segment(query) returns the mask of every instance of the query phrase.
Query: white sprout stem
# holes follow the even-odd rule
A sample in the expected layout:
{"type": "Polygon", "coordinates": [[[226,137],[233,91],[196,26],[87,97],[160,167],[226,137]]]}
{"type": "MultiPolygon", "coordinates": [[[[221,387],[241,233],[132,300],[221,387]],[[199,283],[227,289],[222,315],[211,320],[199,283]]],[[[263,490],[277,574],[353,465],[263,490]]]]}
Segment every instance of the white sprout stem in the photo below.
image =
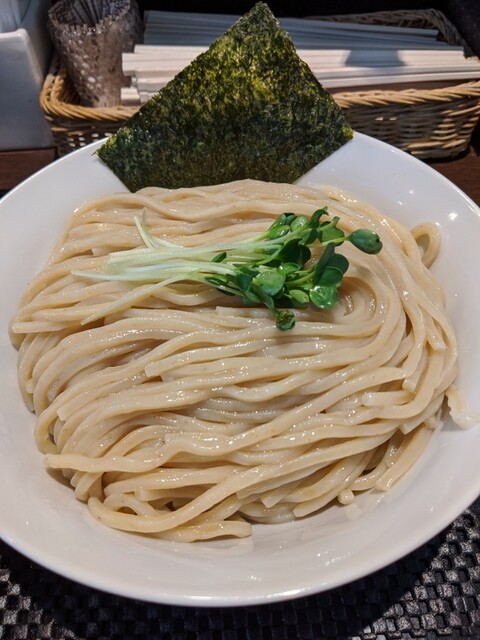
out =
{"type": "Polygon", "coordinates": [[[242,262],[251,261],[252,253],[257,253],[266,249],[270,249],[278,246],[278,239],[270,240],[264,240],[262,235],[242,241],[212,245],[207,248],[203,247],[186,247],[163,240],[154,236],[147,230],[145,211],[142,216],[134,216],[135,223],[140,236],[146,247],[113,252],[108,257],[105,266],[118,263],[130,264],[147,264],[157,262],[164,262],[173,258],[194,257],[210,262],[217,255],[224,252],[229,252],[228,259],[232,261],[242,262]]]}
{"type": "Polygon", "coordinates": [[[158,264],[143,266],[141,267],[137,266],[125,267],[118,272],[109,273],[105,272],[72,271],[73,275],[96,280],[106,280],[143,281],[164,281],[172,278],[176,281],[183,280],[194,280],[198,281],[200,274],[202,282],[205,276],[217,274],[222,275],[229,275],[234,273],[235,269],[231,266],[227,264],[217,263],[211,263],[197,262],[181,261],[175,262],[171,261],[164,264],[158,264]]]}
{"type": "Polygon", "coordinates": [[[211,260],[217,255],[224,252],[232,252],[227,255],[229,260],[239,259],[246,260],[251,260],[254,254],[263,250],[278,246],[278,244],[271,241],[267,241],[257,244],[253,247],[249,247],[249,243],[226,243],[222,245],[212,245],[207,248],[203,247],[185,247],[177,245],[162,248],[158,247],[143,247],[123,251],[113,252],[109,254],[106,265],[124,261],[129,261],[141,263],[155,262],[164,262],[173,258],[190,257],[194,257],[198,258],[204,256],[204,260],[211,260]]]}

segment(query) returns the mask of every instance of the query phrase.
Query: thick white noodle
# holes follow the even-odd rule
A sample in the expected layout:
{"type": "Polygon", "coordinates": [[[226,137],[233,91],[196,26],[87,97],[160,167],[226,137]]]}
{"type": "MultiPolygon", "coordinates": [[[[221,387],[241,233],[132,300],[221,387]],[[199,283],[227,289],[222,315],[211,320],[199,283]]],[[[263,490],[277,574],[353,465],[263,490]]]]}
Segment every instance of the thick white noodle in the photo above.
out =
{"type": "Polygon", "coordinates": [[[334,500],[349,505],[360,491],[389,489],[420,457],[439,421],[445,398],[456,398],[452,384],[456,374],[455,334],[445,314],[443,292],[428,269],[439,249],[439,230],[425,223],[411,233],[387,215],[342,196],[303,187],[247,181],[195,189],[167,190],[149,187],[136,194],[117,194],[90,203],[76,212],[43,271],[32,280],[10,325],[11,339],[19,350],[19,382],[25,402],[37,415],[35,438],[49,468],[61,470],[97,519],[110,527],[184,541],[251,534],[251,522],[282,522],[316,512],[334,500]],[[284,210],[309,215],[325,205],[346,232],[365,226],[378,232],[384,245],[379,255],[365,255],[347,243],[340,248],[351,263],[341,288],[341,302],[331,310],[306,309],[298,312],[295,329],[280,333],[270,313],[262,308],[249,308],[209,287],[185,282],[161,288],[122,282],[88,280],[71,274],[75,270],[99,271],[108,253],[143,245],[133,217],[145,211],[150,233],[170,242],[191,247],[258,235],[284,210]],[[102,314],[114,302],[117,306],[102,319],[84,323],[93,313],[102,314]]]}

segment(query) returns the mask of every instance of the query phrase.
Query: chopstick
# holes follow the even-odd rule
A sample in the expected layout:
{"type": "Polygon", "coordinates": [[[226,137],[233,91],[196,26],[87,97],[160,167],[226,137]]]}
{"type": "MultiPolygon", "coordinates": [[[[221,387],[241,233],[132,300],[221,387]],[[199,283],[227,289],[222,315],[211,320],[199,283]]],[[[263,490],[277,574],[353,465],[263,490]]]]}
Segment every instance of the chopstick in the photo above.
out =
{"type": "MultiPolygon", "coordinates": [[[[327,21],[308,18],[286,18],[278,20],[290,34],[300,56],[325,88],[352,87],[400,83],[445,82],[479,78],[480,66],[477,58],[466,58],[462,47],[449,45],[438,39],[438,30],[432,29],[327,21]]],[[[123,72],[130,80],[130,86],[122,89],[122,101],[129,104],[144,102],[165,85],[182,69],[207,49],[215,38],[219,36],[236,20],[237,16],[218,14],[203,14],[190,12],[146,11],[144,44],[136,46],[133,53],[123,53],[123,72]]]]}

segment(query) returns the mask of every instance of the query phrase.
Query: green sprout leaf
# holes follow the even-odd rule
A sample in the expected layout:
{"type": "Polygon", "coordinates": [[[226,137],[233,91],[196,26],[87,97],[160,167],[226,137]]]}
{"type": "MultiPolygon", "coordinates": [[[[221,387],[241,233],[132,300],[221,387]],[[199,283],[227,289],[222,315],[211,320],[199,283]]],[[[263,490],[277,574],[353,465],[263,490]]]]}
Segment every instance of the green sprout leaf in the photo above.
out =
{"type": "Polygon", "coordinates": [[[336,286],[332,286],[316,285],[310,291],[309,297],[311,302],[317,307],[321,309],[327,309],[333,307],[338,301],[338,292],[336,286]]]}
{"type": "Polygon", "coordinates": [[[291,289],[288,294],[293,306],[297,308],[305,308],[308,304],[310,300],[308,293],[301,289],[291,289]]]}
{"type": "Polygon", "coordinates": [[[348,239],[355,247],[368,254],[377,254],[382,248],[382,243],[379,236],[375,233],[366,229],[358,229],[351,233],[348,239]]]}
{"type": "Polygon", "coordinates": [[[275,296],[282,291],[285,281],[285,277],[279,269],[270,269],[269,270],[261,271],[252,281],[255,287],[259,288],[267,294],[271,296],[275,296]]]}
{"type": "Polygon", "coordinates": [[[276,325],[278,329],[282,331],[286,331],[292,329],[295,325],[296,320],[294,313],[288,310],[282,310],[276,314],[276,325]]]}

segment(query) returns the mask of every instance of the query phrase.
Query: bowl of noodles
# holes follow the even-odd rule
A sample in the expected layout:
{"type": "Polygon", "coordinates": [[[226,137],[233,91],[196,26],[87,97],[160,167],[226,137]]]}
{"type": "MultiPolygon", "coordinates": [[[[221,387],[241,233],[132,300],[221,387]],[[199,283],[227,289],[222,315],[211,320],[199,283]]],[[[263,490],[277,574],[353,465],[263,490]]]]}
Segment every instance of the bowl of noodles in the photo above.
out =
{"type": "Polygon", "coordinates": [[[451,183],[419,161],[387,145],[357,133],[351,141],[292,185],[248,181],[183,190],[148,188],[132,195],[94,154],[97,142],[56,162],[17,187],[0,202],[2,280],[0,497],[3,507],[0,534],[6,542],[35,561],[69,578],[113,593],[154,602],[203,606],[245,605],[295,598],[339,586],[387,565],[431,539],[478,497],[480,482],[476,452],[480,446],[479,411],[480,338],[476,325],[480,309],[476,278],[480,263],[474,242],[480,231],[479,208],[451,183]],[[379,234],[384,246],[378,255],[363,255],[352,247],[340,247],[349,263],[335,308],[320,310],[304,305],[295,311],[296,323],[290,331],[279,331],[265,306],[247,305],[201,282],[177,281],[161,287],[156,282],[89,278],[115,253],[129,251],[144,252],[152,237],[174,253],[181,247],[226,246],[259,234],[283,212],[292,211],[307,217],[325,206],[347,233],[366,226],[379,234]],[[144,216],[150,235],[143,238],[138,216],[144,216]]]}

